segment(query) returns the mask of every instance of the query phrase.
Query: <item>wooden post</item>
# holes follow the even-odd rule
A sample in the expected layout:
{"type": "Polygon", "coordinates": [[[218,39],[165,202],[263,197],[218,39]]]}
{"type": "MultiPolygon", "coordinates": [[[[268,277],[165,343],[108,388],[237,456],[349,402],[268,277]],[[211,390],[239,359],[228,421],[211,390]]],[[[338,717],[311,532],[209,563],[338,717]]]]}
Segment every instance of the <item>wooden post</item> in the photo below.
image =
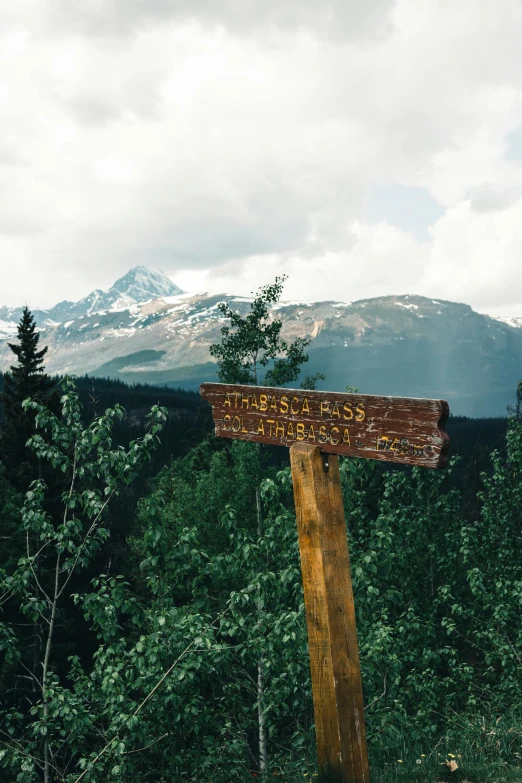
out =
{"type": "Polygon", "coordinates": [[[323,454],[318,446],[300,443],[291,446],[290,452],[306,612],[320,782],[328,783],[369,783],[369,770],[366,742],[362,688],[348,547],[337,456],[323,454]]]}

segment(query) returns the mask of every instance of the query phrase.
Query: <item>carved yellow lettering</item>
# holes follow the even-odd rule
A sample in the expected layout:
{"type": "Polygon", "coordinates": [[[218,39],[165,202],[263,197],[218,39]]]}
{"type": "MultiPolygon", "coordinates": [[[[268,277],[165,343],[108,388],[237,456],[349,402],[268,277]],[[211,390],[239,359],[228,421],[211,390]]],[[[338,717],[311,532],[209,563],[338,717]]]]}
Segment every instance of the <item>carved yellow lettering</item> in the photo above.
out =
{"type": "Polygon", "coordinates": [[[301,410],[301,414],[306,413],[310,413],[308,401],[306,397],[305,397],[303,401],[301,410]]]}
{"type": "Polygon", "coordinates": [[[253,408],[258,409],[258,404],[256,395],[254,394],[251,399],[250,403],[250,407],[253,408]]]}
{"type": "Polygon", "coordinates": [[[316,438],[313,425],[310,425],[309,431],[308,434],[308,439],[310,440],[314,440],[314,442],[316,438]]]}
{"type": "Polygon", "coordinates": [[[326,431],[326,426],[324,425],[320,425],[319,430],[318,438],[319,442],[324,443],[328,440],[328,437],[326,431]]]}
{"type": "Polygon", "coordinates": [[[246,407],[248,410],[249,404],[249,399],[248,395],[246,396],[242,396],[241,401],[241,408],[246,407]]]}
{"type": "Polygon", "coordinates": [[[231,429],[229,425],[229,423],[231,418],[230,414],[225,414],[224,417],[224,422],[223,429],[227,431],[228,431],[231,429]]]}
{"type": "Polygon", "coordinates": [[[277,412],[277,408],[276,397],[272,395],[271,400],[270,409],[275,411],[276,412],[277,412]]]}
{"type": "Polygon", "coordinates": [[[289,407],[288,402],[288,397],[286,396],[282,396],[280,400],[280,412],[283,413],[287,413],[289,407]]]}
{"type": "Polygon", "coordinates": [[[273,420],[266,420],[269,425],[269,436],[272,436],[272,425],[276,422],[273,420]]]}
{"type": "Polygon", "coordinates": [[[348,428],[344,428],[343,433],[342,443],[345,444],[350,445],[350,439],[349,432],[348,428]]]}
{"type": "Polygon", "coordinates": [[[333,437],[334,430],[338,435],[339,431],[338,427],[335,426],[330,429],[330,441],[332,445],[336,445],[340,442],[339,441],[338,437],[335,441],[333,437]]]}
{"type": "Polygon", "coordinates": [[[359,403],[361,404],[357,405],[356,410],[357,415],[355,416],[355,420],[358,421],[362,421],[365,419],[365,415],[366,415],[363,407],[364,403],[359,403]]]}
{"type": "Polygon", "coordinates": [[[240,393],[238,392],[232,392],[232,393],[235,397],[235,402],[234,407],[237,408],[238,406],[238,399],[240,395],[240,393]]]}
{"type": "Polygon", "coordinates": [[[390,450],[395,451],[400,451],[400,442],[398,438],[395,438],[392,443],[390,447],[390,450]]]}
{"type": "Polygon", "coordinates": [[[344,403],[343,410],[344,408],[343,418],[346,420],[351,420],[353,417],[353,411],[349,404],[350,403],[344,403]]]}
{"type": "Polygon", "coordinates": [[[260,435],[260,434],[264,435],[265,433],[264,428],[264,424],[263,419],[260,419],[256,433],[256,434],[260,435]]]}
{"type": "Polygon", "coordinates": [[[329,401],[321,400],[320,405],[320,413],[321,417],[325,413],[329,414],[330,412],[331,403],[329,401]]]}
{"type": "Polygon", "coordinates": [[[267,395],[265,394],[260,394],[259,403],[260,401],[260,410],[262,411],[266,411],[268,407],[267,404],[267,395]]]}
{"type": "Polygon", "coordinates": [[[335,402],[333,403],[332,414],[330,415],[340,418],[340,414],[339,407],[337,402],[335,402]]]}
{"type": "Polygon", "coordinates": [[[241,428],[241,421],[240,417],[236,415],[233,419],[232,422],[232,430],[235,432],[239,432],[241,428]]]}
{"type": "Polygon", "coordinates": [[[248,433],[248,431],[244,426],[244,418],[245,417],[241,416],[241,432],[244,433],[248,433]]]}
{"type": "Polygon", "coordinates": [[[296,425],[296,439],[299,440],[304,440],[305,436],[304,429],[304,423],[302,422],[297,422],[296,425]]]}
{"type": "Polygon", "coordinates": [[[225,396],[224,405],[229,407],[231,406],[231,402],[230,397],[228,393],[226,393],[225,396]]]}
{"type": "Polygon", "coordinates": [[[278,437],[283,437],[284,439],[285,433],[285,428],[284,423],[282,423],[277,420],[276,419],[275,430],[275,436],[278,437]]]}
{"type": "Polygon", "coordinates": [[[290,438],[294,438],[294,433],[293,426],[292,422],[289,422],[287,428],[287,437],[290,438]]]}
{"type": "Polygon", "coordinates": [[[294,414],[298,414],[300,410],[296,409],[294,411],[294,402],[295,400],[297,404],[299,403],[299,399],[298,397],[294,396],[291,401],[291,413],[294,414]]]}

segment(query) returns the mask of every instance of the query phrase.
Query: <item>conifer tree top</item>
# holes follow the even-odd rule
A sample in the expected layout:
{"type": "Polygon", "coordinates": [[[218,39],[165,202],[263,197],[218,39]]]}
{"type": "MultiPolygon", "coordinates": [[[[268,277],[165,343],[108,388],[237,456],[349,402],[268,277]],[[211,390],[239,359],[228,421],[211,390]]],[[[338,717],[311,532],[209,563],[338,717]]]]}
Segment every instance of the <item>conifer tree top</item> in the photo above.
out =
{"type": "Polygon", "coordinates": [[[6,392],[9,397],[15,396],[20,404],[24,398],[28,396],[40,398],[53,387],[53,383],[46,375],[44,369],[44,357],[48,350],[47,346],[38,350],[40,335],[37,330],[34,318],[29,308],[25,305],[17,330],[18,343],[7,343],[19,361],[10,367],[10,373],[6,374],[6,392]]]}
{"type": "Polygon", "coordinates": [[[39,333],[36,329],[36,324],[33,315],[26,305],[17,329],[18,344],[8,343],[9,347],[18,358],[18,364],[10,368],[12,373],[15,378],[23,374],[25,376],[35,373],[43,373],[43,358],[47,352],[47,346],[39,351],[37,349],[40,337],[39,333]]]}
{"type": "Polygon", "coordinates": [[[43,363],[47,348],[38,349],[40,336],[31,311],[25,306],[17,330],[18,343],[8,343],[18,362],[10,367],[10,372],[4,374],[4,387],[0,397],[3,419],[0,429],[0,452],[9,479],[17,489],[24,492],[39,473],[36,456],[26,445],[28,439],[35,432],[34,414],[23,410],[23,402],[28,398],[48,404],[54,400],[51,391],[56,384],[45,374],[43,363]]]}

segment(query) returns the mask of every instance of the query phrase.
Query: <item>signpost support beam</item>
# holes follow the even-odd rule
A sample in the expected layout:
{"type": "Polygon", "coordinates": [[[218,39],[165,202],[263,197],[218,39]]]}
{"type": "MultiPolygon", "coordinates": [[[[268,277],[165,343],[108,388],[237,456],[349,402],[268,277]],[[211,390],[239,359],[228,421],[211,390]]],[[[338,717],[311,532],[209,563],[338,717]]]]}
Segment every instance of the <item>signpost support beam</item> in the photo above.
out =
{"type": "Polygon", "coordinates": [[[362,688],[348,547],[337,455],[325,455],[319,446],[299,443],[291,446],[290,452],[306,613],[319,770],[321,783],[369,783],[369,770],[366,742],[362,688]]]}

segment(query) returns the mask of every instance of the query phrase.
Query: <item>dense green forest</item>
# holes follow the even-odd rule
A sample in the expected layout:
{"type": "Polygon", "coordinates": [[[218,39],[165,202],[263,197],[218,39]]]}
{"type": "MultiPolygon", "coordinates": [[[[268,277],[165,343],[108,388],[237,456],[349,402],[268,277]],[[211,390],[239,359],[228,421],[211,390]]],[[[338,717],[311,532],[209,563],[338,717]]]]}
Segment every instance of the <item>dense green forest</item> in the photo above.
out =
{"type": "MultiPolygon", "coordinates": [[[[21,321],[14,368],[3,383],[0,440],[0,776],[7,783],[178,781],[315,780],[314,731],[306,630],[288,450],[214,438],[208,407],[193,393],[88,378],[50,379],[44,373],[45,352],[28,310],[21,321]]],[[[449,419],[453,458],[445,471],[385,466],[368,460],[341,458],[341,476],[350,548],[372,774],[375,780],[418,779],[424,769],[437,770],[451,753],[463,769],[479,762],[516,771],[522,757],[522,386],[513,390],[513,409],[505,420],[449,419]]],[[[306,355],[306,342],[284,345],[276,328],[266,326],[266,305],[280,296],[281,280],[255,298],[250,319],[231,319],[215,352],[223,382],[254,382],[257,362],[272,367],[273,384],[292,384],[306,355]]]]}

